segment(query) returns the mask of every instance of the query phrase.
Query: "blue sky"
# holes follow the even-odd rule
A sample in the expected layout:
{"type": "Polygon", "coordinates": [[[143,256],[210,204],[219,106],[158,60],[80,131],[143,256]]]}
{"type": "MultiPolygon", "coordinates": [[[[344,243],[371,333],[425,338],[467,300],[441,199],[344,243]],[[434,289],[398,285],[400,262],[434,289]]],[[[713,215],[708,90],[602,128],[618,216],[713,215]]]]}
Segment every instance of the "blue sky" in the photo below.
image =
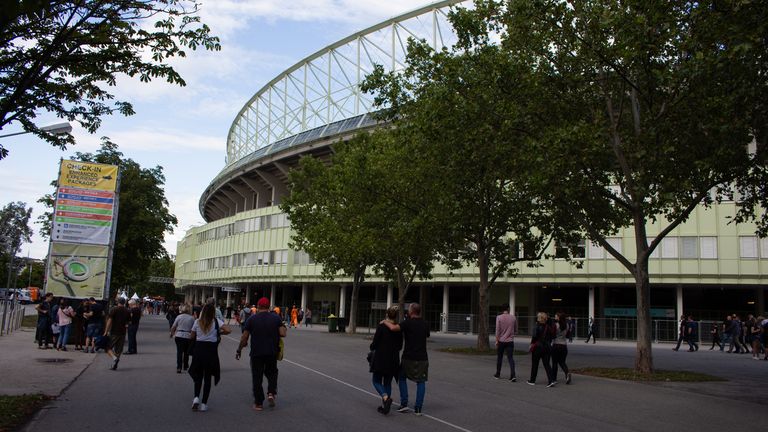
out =
{"type": "MultiPolygon", "coordinates": [[[[102,126],[93,136],[75,124],[73,132],[78,144],[61,152],[30,135],[2,138],[2,145],[11,151],[9,157],[0,161],[0,206],[12,201],[22,201],[33,207],[33,220],[45,210],[36,201],[45,194],[54,192],[49,183],[56,178],[60,158],[70,158],[76,151],[91,152],[97,150],[101,136],[109,136],[126,156],[146,167],[163,166],[166,179],[165,189],[171,211],[180,222],[173,234],[166,235],[166,250],[175,255],[176,243],[190,227],[204,223],[198,211],[198,200],[203,190],[224,166],[226,135],[235,116],[252,95],[273,78],[303,58],[342,38],[386,19],[433,2],[414,0],[203,0],[201,17],[222,40],[222,51],[213,53],[198,51],[172,63],[188,83],[186,87],[172,86],[159,81],[147,84],[124,78],[112,90],[119,100],[131,101],[137,113],[131,117],[113,116],[104,118],[102,126]]],[[[32,243],[23,245],[20,255],[41,258],[47,256],[48,242],[38,235],[39,224],[31,224],[35,232],[32,243]]],[[[46,125],[62,121],[42,113],[37,124],[46,125]]],[[[0,135],[20,131],[16,124],[1,130],[0,135]]]]}

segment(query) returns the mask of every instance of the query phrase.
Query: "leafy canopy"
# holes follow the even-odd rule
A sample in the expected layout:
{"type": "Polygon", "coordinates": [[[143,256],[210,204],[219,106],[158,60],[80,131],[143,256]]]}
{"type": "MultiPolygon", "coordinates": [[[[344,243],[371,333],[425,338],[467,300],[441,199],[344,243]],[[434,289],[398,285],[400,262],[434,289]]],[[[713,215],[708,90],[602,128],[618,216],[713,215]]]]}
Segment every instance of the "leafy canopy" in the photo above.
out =
{"type": "MultiPolygon", "coordinates": [[[[138,77],[142,83],[161,78],[172,84],[185,85],[184,80],[167,61],[173,57],[186,57],[187,51],[201,47],[207,50],[220,50],[219,38],[213,36],[197,14],[200,6],[197,2],[186,0],[77,1],[72,0],[6,0],[0,10],[0,129],[17,122],[27,131],[33,133],[56,147],[64,148],[75,141],[71,135],[56,135],[40,130],[34,119],[42,112],[49,112],[69,121],[77,121],[91,133],[97,131],[103,116],[117,112],[127,116],[135,113],[130,102],[116,100],[109,90],[120,76],[138,77]]],[[[0,160],[9,152],[0,145],[0,160]]]]}

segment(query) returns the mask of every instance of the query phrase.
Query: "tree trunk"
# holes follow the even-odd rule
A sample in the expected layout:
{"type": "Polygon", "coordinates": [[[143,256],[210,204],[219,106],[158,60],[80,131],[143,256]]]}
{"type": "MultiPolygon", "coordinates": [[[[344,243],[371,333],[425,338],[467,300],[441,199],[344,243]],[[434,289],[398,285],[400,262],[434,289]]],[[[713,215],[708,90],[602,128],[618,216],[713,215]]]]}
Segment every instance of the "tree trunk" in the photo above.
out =
{"type": "Polygon", "coordinates": [[[489,316],[488,291],[489,283],[488,272],[489,274],[487,256],[483,253],[478,253],[478,265],[480,276],[479,293],[478,318],[477,329],[478,327],[477,346],[478,351],[486,351],[490,349],[489,338],[489,316]]]}
{"type": "Polygon", "coordinates": [[[648,260],[646,256],[644,259],[638,259],[634,273],[636,285],[637,305],[637,351],[635,361],[635,370],[640,373],[647,374],[653,373],[653,369],[651,324],[650,305],[650,286],[648,268],[648,260]]]}
{"type": "Polygon", "coordinates": [[[410,285],[406,280],[405,276],[402,271],[398,269],[397,272],[398,301],[399,309],[398,315],[400,320],[404,320],[405,312],[404,303],[407,292],[410,285]]]}
{"type": "Polygon", "coordinates": [[[352,334],[356,333],[356,326],[359,289],[363,282],[365,277],[365,269],[364,268],[360,270],[357,270],[353,276],[353,281],[351,298],[350,305],[350,310],[348,326],[348,333],[352,334]]]}

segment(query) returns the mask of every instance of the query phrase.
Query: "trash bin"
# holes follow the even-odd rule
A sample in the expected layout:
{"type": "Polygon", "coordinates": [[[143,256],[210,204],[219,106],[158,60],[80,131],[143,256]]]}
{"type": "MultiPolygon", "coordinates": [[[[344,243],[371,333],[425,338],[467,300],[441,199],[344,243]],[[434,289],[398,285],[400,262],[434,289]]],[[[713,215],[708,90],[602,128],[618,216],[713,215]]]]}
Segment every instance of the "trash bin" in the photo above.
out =
{"type": "Polygon", "coordinates": [[[339,317],[338,319],[337,317],[338,325],[338,331],[341,333],[345,333],[346,330],[347,320],[345,317],[339,317]]]}
{"type": "Polygon", "coordinates": [[[338,318],[334,316],[328,316],[328,328],[329,332],[334,333],[332,332],[337,332],[338,320],[338,318]]]}

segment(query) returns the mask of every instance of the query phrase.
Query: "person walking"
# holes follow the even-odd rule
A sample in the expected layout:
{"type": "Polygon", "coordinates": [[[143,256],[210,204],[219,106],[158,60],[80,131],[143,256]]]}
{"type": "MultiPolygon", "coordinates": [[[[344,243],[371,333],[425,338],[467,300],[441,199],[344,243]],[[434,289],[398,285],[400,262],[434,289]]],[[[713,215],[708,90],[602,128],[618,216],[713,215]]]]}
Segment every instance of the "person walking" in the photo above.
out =
{"type": "Polygon", "coordinates": [[[290,312],[290,323],[291,327],[295,328],[298,327],[298,310],[295,304],[293,306],[290,312]]]}
{"type": "Polygon", "coordinates": [[[429,362],[426,348],[427,340],[430,336],[429,325],[421,318],[421,306],[417,303],[411,303],[408,309],[407,318],[398,324],[394,324],[385,319],[383,323],[392,331],[402,331],[404,342],[399,379],[400,407],[397,412],[405,413],[409,412],[408,402],[409,402],[407,379],[416,382],[416,399],[414,407],[414,413],[421,417],[426,390],[426,384],[428,377],[429,362]]]}
{"type": "MultiPolygon", "coordinates": [[[[387,415],[390,411],[392,403],[392,379],[399,373],[400,365],[399,357],[403,342],[402,333],[393,331],[385,324],[381,323],[377,328],[372,342],[369,347],[372,354],[372,361],[370,365],[370,372],[372,372],[372,383],[377,392],[382,399],[382,404],[377,408],[378,412],[387,415]]],[[[390,324],[394,324],[397,318],[398,310],[398,306],[394,306],[387,309],[386,314],[386,319],[390,324]]]]}
{"type": "Polygon", "coordinates": [[[189,366],[189,354],[191,339],[191,332],[195,321],[194,317],[190,314],[191,310],[191,305],[185,304],[181,306],[180,315],[177,315],[171,327],[170,333],[170,337],[174,338],[177,353],[176,358],[177,373],[180,374],[184,370],[188,370],[189,366]]]}
{"type": "Polygon", "coordinates": [[[91,297],[85,310],[84,317],[86,320],[86,343],[84,353],[88,353],[90,348],[90,353],[95,353],[95,339],[102,333],[104,317],[104,307],[96,301],[94,297],[91,297]]]}
{"type": "Polygon", "coordinates": [[[131,300],[128,302],[129,316],[129,322],[127,330],[128,344],[128,350],[125,354],[137,354],[137,334],[140,320],[142,316],[142,311],[135,300],[131,300]]]}
{"type": "Polygon", "coordinates": [[[220,339],[220,335],[229,333],[228,329],[223,326],[223,319],[220,323],[216,318],[215,306],[211,303],[207,303],[201,308],[200,316],[194,323],[191,330],[191,340],[194,341],[193,360],[188,372],[194,383],[194,395],[192,406],[192,411],[207,411],[212,379],[215,386],[220,381],[220,366],[218,354],[218,347],[220,339]],[[202,400],[200,397],[202,389],[202,400]]]}
{"type": "Polygon", "coordinates": [[[250,365],[252,377],[252,388],[254,399],[253,410],[262,411],[265,398],[262,379],[267,378],[267,400],[270,407],[274,407],[276,403],[276,398],[278,391],[278,372],[277,363],[280,350],[280,339],[286,336],[286,328],[278,314],[271,313],[269,299],[263,297],[257,301],[257,311],[249,317],[245,324],[235,358],[240,360],[242,349],[248,346],[250,338],[250,365]]]}
{"type": "Polygon", "coordinates": [[[52,332],[51,327],[52,323],[51,310],[51,303],[53,299],[53,294],[49,292],[45,295],[44,300],[35,307],[38,313],[37,325],[36,327],[38,335],[37,341],[38,341],[38,349],[50,349],[49,344],[52,343],[52,332]]]}
{"type": "Polygon", "coordinates": [[[497,349],[497,354],[496,371],[493,378],[499,379],[504,355],[506,354],[510,367],[510,374],[509,381],[516,382],[515,362],[513,357],[514,351],[514,338],[518,329],[517,320],[515,316],[511,313],[509,303],[502,305],[502,313],[496,316],[495,341],[495,345],[497,349]]]}
{"type": "Polygon", "coordinates": [[[596,343],[597,333],[597,329],[598,325],[596,321],[593,317],[589,317],[588,328],[588,335],[586,340],[585,343],[586,343],[590,342],[589,341],[591,337],[594,345],[596,343]]]}
{"type": "Polygon", "coordinates": [[[689,346],[689,352],[699,351],[698,340],[698,323],[694,320],[692,315],[689,315],[687,319],[686,326],[686,340],[689,346]]]}
{"type": "Polygon", "coordinates": [[[567,347],[570,328],[568,321],[564,313],[561,312],[556,314],[555,331],[556,329],[555,337],[552,344],[552,371],[553,380],[557,383],[558,366],[562,369],[565,376],[565,383],[570,385],[572,378],[567,365],[566,360],[568,353],[568,347],[567,347]]]}
{"type": "Polygon", "coordinates": [[[305,327],[312,327],[312,312],[310,308],[311,307],[307,307],[304,316],[304,323],[305,327]]]}
{"type": "Polygon", "coordinates": [[[109,337],[109,345],[106,351],[107,355],[114,361],[110,369],[117,370],[120,359],[124,346],[127,329],[130,319],[130,313],[127,307],[125,298],[120,297],[117,301],[117,306],[113,307],[109,312],[103,335],[109,337]]]}
{"type": "Polygon", "coordinates": [[[529,349],[532,355],[531,375],[526,384],[535,385],[538,370],[539,362],[543,363],[544,368],[547,375],[548,383],[547,387],[552,387],[557,384],[554,378],[553,372],[550,364],[551,348],[552,339],[555,332],[554,327],[549,321],[548,315],[542,311],[537,314],[537,321],[529,349]]]}
{"type": "Polygon", "coordinates": [[[681,315],[680,318],[678,328],[678,337],[676,347],[671,350],[678,351],[681,344],[686,339],[687,329],[687,320],[685,315],[681,315]]]}
{"type": "Polygon", "coordinates": [[[712,339],[712,345],[710,349],[708,350],[713,350],[716,344],[721,350],[723,349],[723,345],[721,342],[721,340],[718,325],[716,322],[715,324],[713,324],[710,332],[712,339]]]}
{"type": "Polygon", "coordinates": [[[64,298],[60,298],[59,307],[57,312],[60,331],[60,335],[56,347],[58,351],[67,351],[66,346],[68,342],[72,327],[73,318],[75,314],[74,310],[69,304],[68,300],[64,298]]]}

